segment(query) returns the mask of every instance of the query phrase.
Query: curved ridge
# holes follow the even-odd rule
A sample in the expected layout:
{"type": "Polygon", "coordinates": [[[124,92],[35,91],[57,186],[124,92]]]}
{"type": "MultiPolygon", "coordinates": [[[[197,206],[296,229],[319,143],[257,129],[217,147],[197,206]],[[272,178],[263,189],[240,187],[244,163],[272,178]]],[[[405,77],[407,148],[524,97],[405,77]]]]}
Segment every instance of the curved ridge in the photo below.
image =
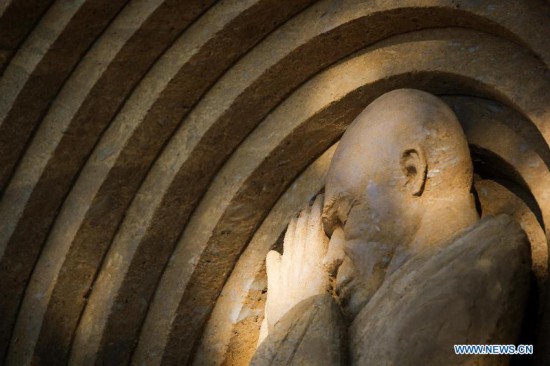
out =
{"type": "MultiPolygon", "coordinates": [[[[464,95],[446,98],[462,116],[472,145],[499,158],[522,187],[532,194],[549,239],[550,95],[550,5],[542,0],[504,1],[435,0],[373,1],[356,0],[132,1],[79,0],[70,2],[5,1],[0,6],[0,352],[8,364],[29,364],[50,360],[60,363],[152,364],[242,362],[248,356],[234,356],[246,342],[254,342],[255,333],[234,334],[254,327],[261,315],[263,278],[259,253],[276,243],[284,223],[273,223],[274,218],[288,215],[291,207],[320,189],[321,163],[353,117],[380,93],[398,87],[414,87],[442,95],[464,95]],[[489,141],[488,134],[501,136],[500,141],[489,141]],[[17,19],[21,24],[12,29],[8,26],[17,19]]],[[[547,272],[548,250],[545,242],[535,249],[538,280],[547,272]]],[[[514,197],[497,187],[491,194],[514,197]]]]}

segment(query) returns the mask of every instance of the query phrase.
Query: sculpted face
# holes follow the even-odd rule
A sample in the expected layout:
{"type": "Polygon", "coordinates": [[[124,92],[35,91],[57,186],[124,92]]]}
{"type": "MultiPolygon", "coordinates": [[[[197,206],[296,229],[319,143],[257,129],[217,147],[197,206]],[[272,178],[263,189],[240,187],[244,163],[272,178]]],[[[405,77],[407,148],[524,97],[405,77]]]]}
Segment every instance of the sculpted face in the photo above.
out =
{"type": "Polygon", "coordinates": [[[392,144],[392,131],[386,129],[380,124],[357,132],[355,127],[343,138],[331,165],[326,187],[326,212],[333,221],[332,225],[340,226],[345,229],[346,241],[366,240],[370,242],[375,241],[398,241],[410,231],[409,227],[415,220],[414,216],[415,210],[409,205],[414,204],[406,188],[407,175],[401,169],[399,146],[392,144]]]}
{"type": "Polygon", "coordinates": [[[469,193],[472,177],[472,170],[467,144],[461,128],[452,111],[440,99],[419,90],[401,89],[383,95],[368,106],[356,119],[345,133],[335,154],[327,178],[323,216],[324,229],[330,235],[339,231],[343,232],[344,247],[345,257],[337,273],[336,288],[343,309],[352,318],[364,305],[380,285],[391,261],[401,256],[419,240],[426,242],[440,237],[436,228],[426,231],[426,227],[431,225],[443,205],[453,203],[449,196],[458,201],[468,200],[473,209],[473,202],[469,193]]]}

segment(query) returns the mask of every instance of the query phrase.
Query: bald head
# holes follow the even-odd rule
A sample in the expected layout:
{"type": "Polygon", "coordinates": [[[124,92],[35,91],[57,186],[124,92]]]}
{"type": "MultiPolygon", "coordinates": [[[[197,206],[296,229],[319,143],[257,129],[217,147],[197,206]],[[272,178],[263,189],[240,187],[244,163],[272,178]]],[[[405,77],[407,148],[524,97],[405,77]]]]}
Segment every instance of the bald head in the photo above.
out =
{"type": "Polygon", "coordinates": [[[336,230],[341,230],[334,238],[344,237],[343,249],[344,257],[336,278],[336,290],[342,309],[352,319],[379,287],[386,275],[415,253],[448,242],[452,237],[478,220],[473,198],[470,192],[472,181],[472,167],[467,142],[457,118],[447,105],[435,96],[418,90],[400,89],[383,95],[371,103],[353,122],[343,136],[333,158],[327,177],[323,215],[323,225],[329,236],[336,230]]]}
{"type": "Polygon", "coordinates": [[[353,122],[343,136],[335,154],[328,173],[326,186],[325,221],[327,231],[331,232],[335,224],[345,222],[352,206],[360,201],[382,198],[400,207],[400,200],[405,206],[412,201],[419,203],[418,197],[429,198],[431,201],[460,193],[468,193],[472,183],[472,167],[467,142],[460,124],[451,109],[440,99],[428,93],[412,89],[400,89],[386,93],[371,103],[353,122]],[[388,193],[387,197],[380,196],[388,193]]]}

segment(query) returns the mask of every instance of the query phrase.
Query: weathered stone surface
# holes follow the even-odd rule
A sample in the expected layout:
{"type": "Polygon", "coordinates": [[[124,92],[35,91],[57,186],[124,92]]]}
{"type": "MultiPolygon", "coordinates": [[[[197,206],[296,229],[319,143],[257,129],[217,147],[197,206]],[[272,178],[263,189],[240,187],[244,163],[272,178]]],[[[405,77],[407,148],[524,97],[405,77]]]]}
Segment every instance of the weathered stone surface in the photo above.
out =
{"type": "MultiPolygon", "coordinates": [[[[54,3],[47,7],[48,0],[32,6],[40,1],[13,1],[13,5],[8,7],[2,18],[7,24],[0,28],[1,37],[15,36],[22,30],[26,33],[25,26],[29,20],[23,18],[37,16],[36,12],[47,10],[36,22],[31,32],[19,36],[27,36],[25,40],[13,55],[0,80],[0,139],[0,190],[5,189],[35,130],[41,123],[52,102],[58,95],[65,82],[92,45],[125,4],[123,0],[108,1],[102,0],[79,0],[68,4],[54,3]],[[25,17],[3,19],[10,16],[11,11],[21,11],[25,9],[25,17]],[[11,28],[5,33],[5,28],[11,28]]],[[[7,44],[0,43],[1,47],[7,44]]]]}
{"type": "MultiPolygon", "coordinates": [[[[57,197],[60,201],[73,180],[55,169],[45,179],[48,187],[39,187],[31,176],[25,175],[18,180],[13,176],[14,170],[21,169],[21,158],[29,144],[29,140],[68,77],[91,45],[126,2],[120,0],[110,1],[76,1],[69,4],[56,3],[50,6],[15,53],[3,72],[0,83],[0,190],[2,199],[0,206],[2,224],[0,228],[0,293],[2,297],[0,308],[0,355],[3,355],[8,344],[20,300],[48,229],[57,212],[59,201],[51,203],[51,198],[57,197]],[[29,196],[33,197],[24,210],[23,204],[29,196]],[[7,188],[9,181],[11,189],[7,188]]],[[[17,27],[24,27],[28,20],[19,23],[17,18],[8,18],[9,32],[0,32],[4,36],[17,35],[17,27]]],[[[32,6],[31,2],[19,1],[8,8],[2,18],[10,16],[11,9],[32,6]]],[[[34,11],[44,11],[45,1],[25,14],[31,18],[34,11]]],[[[38,152],[47,156],[44,146],[40,146],[38,152]]],[[[63,163],[70,165],[70,160],[62,155],[63,163]]],[[[36,156],[30,159],[31,166],[38,160],[36,156]]],[[[78,142],[74,147],[79,148],[78,142]]]]}
{"type": "Polygon", "coordinates": [[[521,326],[523,311],[528,290],[530,263],[528,243],[522,229],[507,216],[501,215],[496,218],[488,217],[450,243],[425,251],[405,264],[392,274],[354,321],[350,331],[351,363],[361,365],[379,364],[390,365],[468,365],[507,365],[508,358],[504,356],[482,355],[456,355],[453,348],[454,344],[515,344],[521,326]]]}
{"type": "Polygon", "coordinates": [[[48,7],[53,1],[36,0],[34,1],[25,1],[5,0],[0,5],[0,75],[2,75],[4,69],[23,40],[35,25],[37,21],[43,14],[48,7]]]}
{"type": "MultiPolygon", "coordinates": [[[[190,328],[186,320],[196,303],[186,305],[184,314],[177,310],[177,304],[188,302],[193,296],[182,286],[175,292],[172,283],[182,283],[182,278],[188,278],[196,263],[188,258],[199,258],[207,247],[214,254],[207,259],[217,264],[224,258],[222,268],[205,262],[195,276],[203,276],[209,282],[210,271],[219,271],[225,273],[232,267],[234,259],[226,253],[238,253],[242,249],[231,249],[230,243],[239,248],[247,241],[256,221],[260,220],[282,188],[292,180],[291,176],[302,169],[299,160],[293,159],[299,154],[314,156],[333,140],[343,128],[364,105],[365,100],[373,100],[371,93],[411,82],[409,74],[376,83],[378,73],[391,72],[400,73],[401,64],[393,64],[394,53],[402,53],[408,48],[406,40],[415,39],[414,46],[410,48],[409,58],[418,57],[413,64],[420,69],[431,67],[428,56],[417,52],[423,44],[421,40],[422,32],[404,38],[396,45],[391,44],[387,48],[373,48],[371,53],[364,53],[365,59],[352,58],[349,62],[340,64],[328,74],[320,74],[316,80],[304,85],[303,93],[294,93],[298,100],[290,99],[268,118],[235,153],[218,175],[189,223],[172,260],[165,273],[149,311],[145,326],[152,325],[147,334],[157,334],[150,342],[157,345],[163,340],[157,335],[172,331],[166,314],[172,314],[181,324],[182,330],[190,328]],[[341,79],[342,74],[363,75],[364,79],[341,79]],[[254,175],[257,179],[249,179],[251,173],[265,158],[266,162],[254,175]],[[280,143],[280,150],[264,155],[258,151],[269,151],[280,143]],[[309,122],[298,128],[292,126],[302,120],[309,122]],[[376,69],[373,65],[384,65],[383,70],[376,69]],[[283,127],[295,132],[290,135],[283,127]],[[224,218],[217,225],[217,217],[224,218]],[[269,184],[265,184],[267,177],[270,177],[269,184]],[[325,127],[335,124],[334,129],[325,127]],[[334,103],[336,97],[341,103],[334,103]],[[356,92],[347,94],[350,89],[356,92]],[[312,100],[311,95],[319,96],[312,100]],[[311,141],[305,145],[303,141],[311,141]]],[[[446,54],[454,50],[459,59],[462,50],[468,55],[470,45],[456,41],[456,33],[450,32],[445,34],[449,41],[446,54]]],[[[167,184],[160,175],[155,177],[156,184],[150,186],[153,193],[161,185],[167,184]]],[[[210,306],[215,289],[210,287],[211,295],[204,297],[200,306],[210,306]]],[[[431,52],[436,43],[425,42],[426,52],[431,52]]],[[[184,335],[177,336],[174,332],[173,343],[177,344],[184,335]]],[[[172,175],[171,171],[162,171],[164,178],[172,175]]],[[[431,86],[438,90],[444,89],[443,85],[431,86]]],[[[464,68],[458,67],[452,72],[462,72],[464,68]]],[[[495,83],[502,78],[495,75],[495,83]]],[[[464,33],[461,39],[466,40],[468,36],[464,33]]],[[[173,154],[178,150],[174,147],[173,154]]],[[[167,347],[163,345],[154,348],[167,347]]]]}
{"type": "Polygon", "coordinates": [[[260,345],[250,364],[254,366],[275,365],[346,365],[346,327],[340,309],[330,295],[317,295],[303,300],[295,306],[276,324],[266,340],[260,345]]]}
{"type": "MultiPolygon", "coordinates": [[[[63,361],[73,348],[97,358],[94,349],[113,350],[103,362],[162,364],[190,358],[211,346],[195,347],[206,323],[218,324],[209,316],[227,279],[250,241],[285,190],[290,192],[299,173],[336,141],[356,114],[378,95],[397,87],[416,87],[430,92],[492,99],[504,104],[530,126],[515,123],[516,117],[493,113],[488,102],[489,113],[506,124],[526,142],[517,145],[488,120],[474,129],[475,147],[484,146],[517,172],[512,180],[531,193],[544,216],[548,218],[548,194],[543,167],[533,168],[532,151],[548,166],[548,67],[550,63],[549,4],[539,0],[471,1],[467,0],[343,1],[115,1],[93,0],[64,1],[0,0],[0,120],[0,314],[0,327],[12,328],[17,314],[19,326],[14,334],[2,331],[0,346],[6,348],[11,339],[16,360],[63,361]],[[93,336],[73,343],[75,329],[98,325],[93,336]],[[182,230],[190,233],[176,245],[186,249],[173,250],[182,230]],[[179,125],[186,126],[186,134],[175,132],[179,125]],[[515,149],[503,149],[511,141],[515,149]],[[455,32],[457,26],[470,32],[455,32]]],[[[277,224],[267,236],[250,242],[257,248],[277,240],[277,224]]],[[[240,346],[231,323],[225,329],[234,354],[240,346]]],[[[259,264],[238,274],[252,279],[259,264]]],[[[312,195],[318,192],[319,182],[311,182],[312,195]]],[[[292,215],[288,206],[276,215],[292,215]]]]}

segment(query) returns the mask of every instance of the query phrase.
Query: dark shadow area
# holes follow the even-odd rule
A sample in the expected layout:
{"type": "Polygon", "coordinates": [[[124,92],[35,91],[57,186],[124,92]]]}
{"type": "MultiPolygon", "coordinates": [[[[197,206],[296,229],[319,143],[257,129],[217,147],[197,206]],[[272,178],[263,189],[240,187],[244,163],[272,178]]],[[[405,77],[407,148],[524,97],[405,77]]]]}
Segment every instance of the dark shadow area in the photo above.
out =
{"type": "MultiPolygon", "coordinates": [[[[543,223],[541,211],[533,195],[527,190],[525,182],[517,172],[508,164],[499,157],[492,153],[471,144],[470,148],[474,165],[474,172],[482,178],[492,180],[500,184],[509,190],[522,200],[535,215],[539,223],[543,228],[543,223]]],[[[516,366],[523,365],[536,365],[535,355],[537,354],[538,333],[540,333],[541,319],[543,306],[541,289],[536,285],[536,280],[533,272],[530,273],[530,284],[526,307],[524,312],[520,334],[514,345],[534,345],[534,355],[514,355],[510,357],[510,365],[516,366]]],[[[481,209],[478,196],[474,188],[473,193],[476,199],[476,207],[481,214],[481,209]]]]}
{"type": "Polygon", "coordinates": [[[475,173],[484,179],[490,179],[500,184],[509,190],[521,199],[535,215],[540,225],[544,230],[544,223],[542,217],[542,213],[534,197],[528,189],[526,183],[516,170],[504,161],[498,156],[489,151],[485,150],[474,145],[470,145],[470,149],[475,173]]]}

